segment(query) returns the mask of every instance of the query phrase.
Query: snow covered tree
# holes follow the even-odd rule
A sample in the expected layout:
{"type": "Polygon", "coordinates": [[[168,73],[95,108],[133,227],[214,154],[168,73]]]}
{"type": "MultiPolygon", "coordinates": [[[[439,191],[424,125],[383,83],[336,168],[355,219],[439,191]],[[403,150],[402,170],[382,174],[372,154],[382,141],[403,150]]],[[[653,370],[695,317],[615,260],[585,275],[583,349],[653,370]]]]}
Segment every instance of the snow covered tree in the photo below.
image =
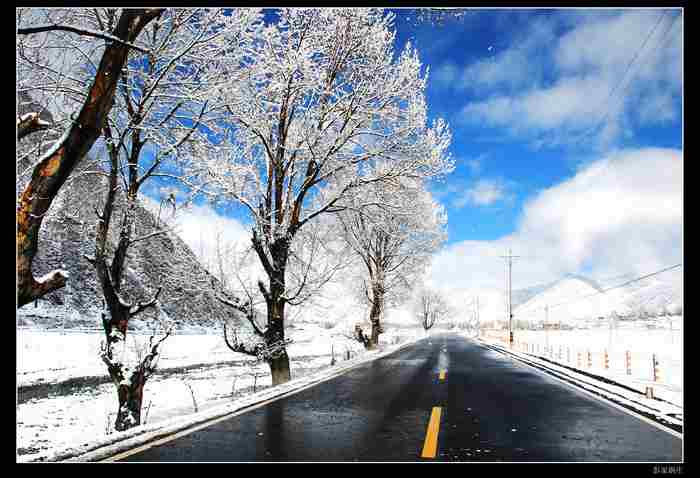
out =
{"type": "MultiPolygon", "coordinates": [[[[143,362],[131,369],[113,350],[125,342],[129,320],[149,307],[156,306],[160,288],[152,299],[135,304],[127,299],[122,287],[129,248],[135,242],[148,239],[165,231],[159,228],[135,238],[134,230],[139,191],[146,180],[160,174],[158,169],[176,161],[179,154],[191,154],[192,148],[209,141],[207,135],[199,130],[206,125],[209,101],[201,93],[207,90],[208,83],[219,81],[217,76],[209,77],[201,74],[209,60],[217,55],[217,48],[236,40],[256,16],[256,11],[238,10],[227,16],[220,10],[196,9],[169,9],[145,29],[144,41],[149,53],[132,57],[128,62],[120,79],[119,90],[108,124],[103,129],[110,166],[109,183],[101,210],[98,214],[95,258],[87,258],[94,264],[105,302],[101,318],[106,337],[102,358],[117,389],[119,405],[115,428],[120,431],[139,424],[144,382],[151,371],[143,362]],[[120,188],[124,190],[125,204],[119,228],[117,244],[110,258],[108,252],[108,238],[117,193],[120,188]],[[216,42],[222,36],[224,41],[216,42]]],[[[158,354],[157,347],[171,331],[166,327],[165,337],[152,345],[143,359],[151,364],[158,354]]]]}
{"type": "MultiPolygon", "coordinates": [[[[267,320],[263,333],[268,346],[284,341],[285,307],[289,299],[286,274],[292,242],[300,230],[320,215],[338,210],[344,197],[364,187],[403,177],[428,177],[443,174],[454,166],[446,151],[451,140],[447,124],[439,119],[428,125],[425,96],[426,76],[421,74],[421,63],[415,50],[410,45],[394,59],[393,16],[376,9],[279,9],[253,41],[240,43],[234,53],[222,60],[222,66],[230,77],[230,83],[216,90],[227,106],[228,117],[222,119],[218,129],[221,140],[218,150],[203,151],[203,158],[192,165],[192,181],[200,181],[216,199],[234,201],[242,205],[252,219],[252,244],[265,272],[266,280],[258,280],[258,287],[266,302],[267,320]]],[[[283,348],[278,355],[269,361],[273,383],[277,384],[290,380],[289,359],[283,348]]]]}
{"type": "Polygon", "coordinates": [[[364,334],[357,336],[369,349],[375,347],[382,332],[381,321],[387,301],[395,303],[403,299],[423,273],[433,255],[446,238],[446,215],[443,208],[435,202],[420,180],[403,178],[392,183],[370,186],[346,202],[346,209],[337,215],[342,226],[343,236],[349,247],[361,261],[363,273],[361,296],[370,308],[369,319],[371,330],[368,340],[363,339],[364,334]]]}
{"type": "Polygon", "coordinates": [[[449,316],[450,309],[443,295],[436,290],[425,287],[418,292],[418,297],[414,304],[414,308],[416,315],[425,331],[430,329],[440,320],[449,316]]]}
{"type": "MultiPolygon", "coordinates": [[[[47,152],[42,155],[34,167],[32,175],[18,199],[17,210],[17,302],[20,307],[64,286],[67,277],[63,271],[54,271],[39,279],[33,276],[32,263],[37,251],[39,231],[43,220],[59,190],[77,164],[91,148],[100,135],[113,102],[120,75],[130,53],[141,48],[133,44],[145,27],[161,14],[163,9],[126,9],[119,11],[110,9],[108,15],[110,21],[104,29],[107,33],[95,31],[83,22],[87,16],[66,14],[65,9],[56,13],[44,8],[43,12],[49,22],[41,23],[44,18],[34,13],[30,8],[17,12],[17,51],[18,71],[35,71],[17,84],[23,88],[27,79],[45,79],[41,84],[52,83],[48,88],[78,90],[87,86],[87,91],[64,133],[47,152]],[[92,66],[91,83],[81,79],[69,83],[70,68],[57,72],[51,63],[56,59],[46,57],[66,34],[78,35],[99,42],[102,52],[98,64],[92,66]],[[61,13],[59,22],[52,21],[61,13]]],[[[50,127],[39,120],[41,112],[37,111],[17,119],[18,139],[50,127]]],[[[86,55],[86,59],[95,58],[95,52],[87,53],[73,44],[77,55],[86,55]]],[[[64,49],[69,45],[58,45],[64,49]]]]}
{"type": "MultiPolygon", "coordinates": [[[[321,217],[297,233],[291,245],[286,270],[286,285],[287,291],[285,304],[289,307],[295,307],[298,314],[302,312],[299,308],[314,306],[324,286],[336,276],[338,272],[347,268],[351,260],[338,236],[336,224],[321,217]]],[[[264,272],[254,249],[251,245],[239,253],[231,248],[226,248],[230,267],[225,267],[229,271],[223,275],[229,287],[219,292],[218,299],[236,311],[245,318],[251,327],[252,333],[241,332],[242,327],[236,327],[234,320],[224,321],[224,340],[230,350],[254,356],[259,360],[268,362],[279,357],[292,340],[274,341],[268,340],[266,333],[270,329],[262,324],[257,307],[261,305],[266,306],[266,300],[260,300],[261,295],[255,278],[264,272]]],[[[218,257],[222,249],[221,244],[216,244],[216,252],[218,257]]]]}
{"type": "Polygon", "coordinates": [[[463,21],[469,14],[474,12],[466,8],[444,7],[431,7],[429,8],[419,8],[405,11],[406,19],[415,25],[428,24],[440,27],[452,21],[463,21]]]}

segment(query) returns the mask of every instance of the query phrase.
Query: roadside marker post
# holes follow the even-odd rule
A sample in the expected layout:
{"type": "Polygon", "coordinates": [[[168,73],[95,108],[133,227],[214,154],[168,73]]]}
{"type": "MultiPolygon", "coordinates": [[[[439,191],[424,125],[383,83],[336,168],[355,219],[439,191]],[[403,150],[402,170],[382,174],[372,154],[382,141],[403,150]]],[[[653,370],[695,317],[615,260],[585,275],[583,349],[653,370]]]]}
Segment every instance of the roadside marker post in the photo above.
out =
{"type": "Polygon", "coordinates": [[[607,349],[605,349],[604,352],[604,367],[607,371],[609,368],[609,358],[607,349]]]}
{"type": "Polygon", "coordinates": [[[592,354],[590,350],[587,350],[587,368],[591,368],[592,366],[592,354]]]}

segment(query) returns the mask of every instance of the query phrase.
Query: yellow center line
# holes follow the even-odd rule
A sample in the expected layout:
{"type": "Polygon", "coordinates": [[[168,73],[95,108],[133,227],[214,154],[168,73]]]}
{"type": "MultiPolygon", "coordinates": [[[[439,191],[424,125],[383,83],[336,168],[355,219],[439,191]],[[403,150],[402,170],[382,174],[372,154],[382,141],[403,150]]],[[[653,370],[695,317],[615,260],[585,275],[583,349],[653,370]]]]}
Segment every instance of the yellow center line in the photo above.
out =
{"type": "Polygon", "coordinates": [[[441,370],[439,376],[439,380],[443,380],[445,379],[446,371],[447,370],[441,370]]]}
{"type": "Polygon", "coordinates": [[[440,425],[441,407],[433,407],[427,430],[424,445],[421,456],[423,458],[435,458],[437,450],[437,439],[440,425]]]}

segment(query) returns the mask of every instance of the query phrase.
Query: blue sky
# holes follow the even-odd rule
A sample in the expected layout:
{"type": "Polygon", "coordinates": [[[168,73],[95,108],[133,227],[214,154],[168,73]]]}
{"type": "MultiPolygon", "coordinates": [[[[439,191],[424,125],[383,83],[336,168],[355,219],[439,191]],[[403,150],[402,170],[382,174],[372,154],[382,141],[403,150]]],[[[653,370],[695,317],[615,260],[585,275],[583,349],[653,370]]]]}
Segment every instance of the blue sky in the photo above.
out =
{"type": "Polygon", "coordinates": [[[402,49],[408,40],[417,47],[424,63],[430,67],[430,80],[427,94],[431,115],[447,118],[453,131],[452,153],[457,160],[457,168],[445,187],[434,187],[436,194],[448,207],[450,244],[467,239],[482,240],[495,239],[514,231],[524,203],[543,189],[550,187],[575,174],[577,169],[612,149],[651,147],[681,148],[680,69],[668,75],[678,81],[646,75],[640,78],[634,74],[642,64],[666,65],[665,56],[657,60],[661,42],[674,42],[665,47],[666,54],[680,45],[680,19],[673,23],[680,10],[653,10],[472,10],[462,18],[451,20],[440,26],[425,23],[418,26],[407,20],[413,10],[396,10],[397,46],[402,49]],[[496,98],[515,99],[537,94],[557,108],[554,87],[563,87],[580,79],[608,99],[610,91],[614,93],[611,101],[592,102],[590,114],[580,118],[574,113],[549,120],[540,111],[531,111],[531,118],[515,118],[519,112],[506,112],[504,120],[484,114],[476,107],[496,98]],[[672,91],[671,105],[660,103],[672,111],[666,121],[644,121],[639,118],[640,102],[653,101],[657,94],[644,84],[656,82],[672,91]],[[609,61],[585,62],[566,68],[561,64],[577,62],[576,55],[584,56],[586,36],[601,41],[599,32],[608,26],[607,46],[616,52],[609,61]],[[619,132],[601,142],[599,137],[606,124],[619,120],[625,124],[625,133],[619,132]],[[611,102],[625,104],[624,110],[596,123],[607,114],[611,102]],[[637,57],[615,92],[615,73],[626,70],[636,53],[637,57]],[[656,29],[640,51],[641,46],[656,24],[656,29]],[[542,146],[537,141],[556,143],[542,146]],[[570,53],[565,61],[563,51],[570,53]],[[632,35],[629,24],[635,27],[632,35]]]}
{"type": "MultiPolygon", "coordinates": [[[[410,40],[431,72],[427,90],[429,116],[446,118],[454,135],[450,152],[456,160],[456,169],[445,182],[431,186],[434,197],[447,208],[449,241],[435,257],[427,280],[436,286],[457,289],[468,295],[489,290],[497,298],[503,291],[504,263],[500,257],[510,247],[517,256],[512,285],[517,289],[555,280],[569,274],[584,274],[589,277],[640,276],[682,261],[683,195],[682,107],[683,21],[680,9],[579,9],[535,10],[477,9],[439,26],[409,22],[410,9],[396,10],[396,55],[410,40]]],[[[212,222],[232,241],[249,242],[248,231],[234,207],[213,210],[200,204],[191,214],[182,217],[182,235],[195,251],[212,236],[212,222]]],[[[678,268],[673,278],[680,284],[678,268]]]]}

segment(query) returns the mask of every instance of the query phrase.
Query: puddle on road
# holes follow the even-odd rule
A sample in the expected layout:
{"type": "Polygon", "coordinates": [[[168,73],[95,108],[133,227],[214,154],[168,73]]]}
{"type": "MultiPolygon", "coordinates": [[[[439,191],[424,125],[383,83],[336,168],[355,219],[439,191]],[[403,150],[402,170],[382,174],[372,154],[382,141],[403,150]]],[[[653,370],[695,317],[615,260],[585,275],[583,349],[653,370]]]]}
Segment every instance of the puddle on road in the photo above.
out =
{"type": "Polygon", "coordinates": [[[449,372],[449,357],[445,350],[440,350],[438,357],[438,362],[434,370],[435,373],[438,373],[443,370],[449,372]]]}
{"type": "Polygon", "coordinates": [[[416,366],[420,366],[425,363],[426,359],[383,359],[382,362],[383,364],[394,365],[403,365],[416,366]]]}

